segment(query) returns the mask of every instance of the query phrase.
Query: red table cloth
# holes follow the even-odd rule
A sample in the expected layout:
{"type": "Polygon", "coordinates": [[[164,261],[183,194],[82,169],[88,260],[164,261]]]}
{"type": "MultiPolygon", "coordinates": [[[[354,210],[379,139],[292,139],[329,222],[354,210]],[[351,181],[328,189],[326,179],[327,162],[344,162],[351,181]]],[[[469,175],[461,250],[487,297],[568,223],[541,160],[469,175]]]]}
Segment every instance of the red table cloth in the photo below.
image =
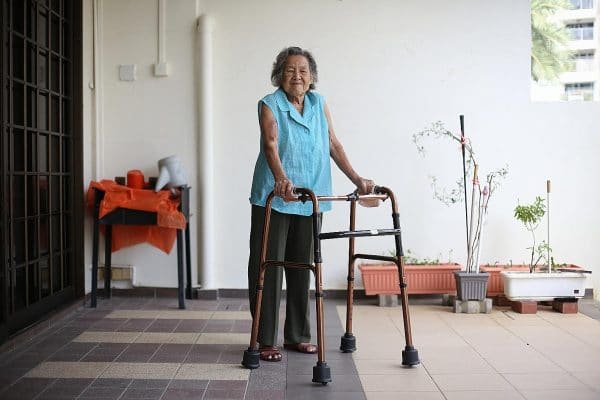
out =
{"type": "Polygon", "coordinates": [[[118,184],[111,180],[91,181],[87,193],[87,200],[88,206],[94,208],[94,190],[102,190],[105,194],[100,204],[99,215],[100,219],[118,208],[154,212],[157,216],[157,225],[113,225],[111,247],[113,252],[126,247],[141,243],[148,243],[168,254],[171,250],[176,239],[176,229],[185,229],[186,223],[185,216],[178,209],[180,201],[179,197],[173,196],[169,190],[156,192],[152,190],[134,189],[118,184]]]}

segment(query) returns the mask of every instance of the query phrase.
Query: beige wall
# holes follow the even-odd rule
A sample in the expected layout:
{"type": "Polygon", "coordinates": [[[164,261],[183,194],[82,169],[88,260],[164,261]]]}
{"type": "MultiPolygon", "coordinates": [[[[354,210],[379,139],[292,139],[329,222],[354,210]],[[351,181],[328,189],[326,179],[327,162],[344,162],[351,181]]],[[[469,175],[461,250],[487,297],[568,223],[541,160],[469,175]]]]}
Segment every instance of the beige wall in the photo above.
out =
{"type": "MultiPolygon", "coordinates": [[[[511,216],[517,201],[528,202],[545,192],[545,179],[554,181],[551,202],[551,243],[557,260],[579,264],[595,271],[596,288],[600,289],[600,266],[593,250],[600,235],[600,214],[594,205],[600,193],[597,185],[600,114],[599,103],[531,103],[529,96],[529,9],[526,1],[483,2],[475,0],[447,1],[391,1],[331,0],[291,1],[167,0],[167,59],[174,72],[167,78],[153,78],[150,69],[156,58],[156,0],[102,0],[102,65],[104,160],[103,178],[122,174],[135,167],[152,176],[157,159],[175,152],[183,157],[193,186],[199,187],[198,125],[196,91],[198,72],[194,70],[195,22],[200,13],[208,15],[213,21],[214,114],[214,265],[206,266],[213,269],[217,288],[245,288],[250,207],[247,200],[259,137],[256,114],[256,101],[271,90],[269,72],[276,53],[286,45],[298,45],[312,50],[319,64],[319,91],[326,97],[333,115],[335,128],[358,172],[394,189],[399,198],[405,248],[429,259],[452,249],[454,261],[465,262],[463,206],[447,208],[432,198],[428,174],[451,181],[461,176],[460,150],[451,143],[435,151],[425,160],[417,155],[411,136],[435,120],[443,120],[449,129],[459,131],[458,114],[466,115],[466,135],[473,140],[484,172],[508,164],[511,173],[491,202],[482,255],[483,262],[521,262],[527,258],[528,234],[511,216]],[[138,65],[138,81],[118,82],[117,65],[130,63],[138,65]]],[[[169,258],[144,245],[115,253],[115,262],[139,266],[142,285],[175,286],[174,255],[169,258]]],[[[324,242],[324,283],[327,288],[343,288],[346,280],[346,242],[324,242]]],[[[360,210],[359,224],[366,228],[383,227],[390,222],[389,210],[360,210]]],[[[339,204],[325,218],[324,230],[339,230],[347,227],[347,206],[339,204]]],[[[360,240],[358,249],[382,254],[394,246],[390,238],[360,240]]],[[[93,118],[86,115],[86,176],[92,178],[93,118]]],[[[337,169],[334,173],[334,192],[341,195],[354,189],[337,169]]],[[[90,75],[90,54],[87,50],[86,75],[90,75]]],[[[545,223],[538,234],[545,237],[545,223]]],[[[84,81],[89,99],[93,96],[84,81]]],[[[202,223],[195,217],[194,228],[202,223]]]]}
{"type": "MultiPolygon", "coordinates": [[[[166,58],[171,71],[169,77],[155,77],[153,71],[158,55],[158,2],[145,0],[99,0],[98,46],[99,50],[99,81],[96,86],[96,94],[89,88],[93,82],[92,45],[92,2],[87,0],[84,12],[86,45],[86,61],[84,77],[84,99],[90,106],[85,108],[85,148],[86,186],[89,180],[125,176],[128,170],[140,169],[146,177],[158,175],[157,160],[175,153],[181,157],[191,184],[197,186],[196,160],[197,156],[196,143],[197,129],[194,32],[196,21],[196,4],[194,0],[167,1],[166,38],[166,58]],[[136,68],[136,81],[128,82],[119,80],[119,68],[120,64],[134,64],[136,68]],[[99,96],[99,131],[94,126],[94,95],[99,96]],[[95,159],[97,145],[101,148],[99,159],[95,159]]],[[[176,248],[169,256],[146,244],[114,252],[113,264],[134,265],[139,285],[176,287],[176,248]]],[[[196,238],[196,211],[197,196],[192,196],[192,237],[196,238]]],[[[91,260],[91,232],[88,222],[87,237],[87,261],[91,260]]],[[[195,262],[196,241],[192,244],[195,262]]]]}

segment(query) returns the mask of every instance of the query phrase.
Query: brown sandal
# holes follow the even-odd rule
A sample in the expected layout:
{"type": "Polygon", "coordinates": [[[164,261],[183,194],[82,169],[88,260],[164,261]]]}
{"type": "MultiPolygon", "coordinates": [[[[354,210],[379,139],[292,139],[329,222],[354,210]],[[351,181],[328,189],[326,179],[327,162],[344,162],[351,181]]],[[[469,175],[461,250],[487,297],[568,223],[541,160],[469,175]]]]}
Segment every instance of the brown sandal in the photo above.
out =
{"type": "Polygon", "coordinates": [[[279,349],[275,346],[265,346],[260,348],[259,349],[260,355],[260,359],[264,361],[274,362],[281,361],[282,359],[282,355],[279,349]]]}
{"type": "Polygon", "coordinates": [[[313,354],[317,352],[319,348],[315,345],[310,343],[297,343],[293,344],[289,343],[285,343],[284,346],[285,349],[293,350],[302,353],[309,354],[313,354]]]}

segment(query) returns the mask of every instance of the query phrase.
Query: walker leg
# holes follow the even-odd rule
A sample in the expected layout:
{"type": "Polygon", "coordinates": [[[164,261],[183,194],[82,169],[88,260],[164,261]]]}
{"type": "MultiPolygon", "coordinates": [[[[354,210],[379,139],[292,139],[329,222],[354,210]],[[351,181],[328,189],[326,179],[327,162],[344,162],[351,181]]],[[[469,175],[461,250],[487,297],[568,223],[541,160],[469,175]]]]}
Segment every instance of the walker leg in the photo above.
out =
{"type": "MultiPolygon", "coordinates": [[[[352,321],[354,278],[354,267],[352,259],[349,264],[348,273],[347,299],[346,314],[346,329],[345,333],[341,338],[340,347],[340,351],[346,353],[350,353],[356,351],[356,338],[352,332],[352,321]]],[[[354,239],[350,239],[351,241],[354,239]]]]}
{"type": "MultiPolygon", "coordinates": [[[[356,339],[352,332],[353,301],[354,279],[354,238],[349,238],[349,243],[347,287],[346,324],[346,329],[345,334],[341,337],[340,350],[345,353],[350,353],[356,351],[356,339]]],[[[352,200],[350,207],[350,231],[355,230],[355,224],[356,202],[352,200]]]]}
{"type": "Polygon", "coordinates": [[[257,285],[256,297],[253,322],[252,323],[251,340],[248,349],[244,351],[242,365],[246,368],[251,369],[255,369],[259,367],[260,352],[259,351],[257,338],[258,334],[263,290],[264,286],[265,267],[261,264],[259,271],[259,281],[257,285]]]}
{"type": "Polygon", "coordinates": [[[313,368],[313,375],[312,382],[319,383],[323,385],[327,385],[328,383],[332,381],[331,376],[331,371],[329,367],[326,362],[318,361],[316,365],[313,368]]]}
{"type": "Polygon", "coordinates": [[[314,259],[315,293],[317,332],[318,356],[318,360],[316,364],[313,368],[313,377],[312,382],[319,383],[325,385],[332,381],[331,376],[331,370],[325,361],[324,319],[323,304],[322,268],[321,245],[319,236],[320,232],[320,227],[318,215],[318,207],[316,201],[314,201],[313,216],[312,215],[313,229],[314,259]]]}
{"type": "Polygon", "coordinates": [[[247,350],[244,351],[242,363],[243,366],[248,369],[256,369],[260,366],[259,363],[260,353],[257,349],[253,349],[251,345],[247,350]]]}
{"type": "Polygon", "coordinates": [[[258,281],[256,287],[256,291],[250,344],[247,350],[244,351],[243,359],[241,363],[245,368],[251,369],[255,369],[259,367],[260,354],[258,342],[258,334],[264,285],[266,266],[267,245],[269,234],[271,211],[271,202],[274,195],[272,191],[267,201],[263,226],[260,262],[259,267],[258,281]]]}
{"type": "Polygon", "coordinates": [[[351,333],[346,332],[341,338],[340,350],[345,353],[351,353],[355,351],[356,351],[356,337],[351,333]]]}
{"type": "MultiPolygon", "coordinates": [[[[405,335],[405,341],[406,345],[404,350],[402,352],[402,365],[408,366],[412,366],[420,364],[418,352],[414,347],[412,343],[412,339],[410,319],[408,308],[408,302],[406,290],[406,285],[404,281],[404,277],[402,277],[400,285],[401,293],[401,300],[402,304],[403,316],[405,335]]],[[[398,265],[402,265],[401,270],[403,270],[403,264],[401,261],[398,265]]]]}
{"type": "Polygon", "coordinates": [[[255,369],[259,367],[260,353],[258,347],[258,341],[257,341],[260,317],[260,313],[262,300],[262,296],[264,285],[265,267],[261,264],[259,271],[259,281],[257,285],[256,297],[253,322],[252,323],[251,339],[249,347],[244,352],[241,364],[246,368],[251,369],[255,369]]]}
{"type": "Polygon", "coordinates": [[[413,346],[410,346],[406,345],[404,350],[402,352],[402,365],[410,366],[414,366],[420,364],[420,362],[418,352],[413,346]]]}
{"type": "Polygon", "coordinates": [[[315,295],[316,299],[317,338],[318,350],[318,360],[316,364],[313,368],[313,377],[312,382],[319,383],[325,385],[332,381],[330,368],[325,361],[325,349],[323,315],[323,295],[321,277],[321,262],[315,264],[315,275],[316,281],[315,283],[316,291],[315,295]]]}
{"type": "MultiPolygon", "coordinates": [[[[398,233],[395,237],[396,254],[398,273],[400,284],[401,298],[406,345],[404,350],[402,352],[402,365],[411,366],[420,364],[418,352],[413,346],[409,311],[408,306],[408,302],[404,272],[404,263],[401,237],[398,233]]],[[[394,228],[400,229],[399,214],[396,209],[394,203],[393,208],[393,220],[394,228]]]]}

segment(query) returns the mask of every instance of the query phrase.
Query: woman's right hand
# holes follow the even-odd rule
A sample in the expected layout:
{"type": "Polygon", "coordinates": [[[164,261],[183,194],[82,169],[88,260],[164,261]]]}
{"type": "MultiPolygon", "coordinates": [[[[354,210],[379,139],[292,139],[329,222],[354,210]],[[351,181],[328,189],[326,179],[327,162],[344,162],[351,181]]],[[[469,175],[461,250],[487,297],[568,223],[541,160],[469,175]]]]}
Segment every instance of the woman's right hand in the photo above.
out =
{"type": "Polygon", "coordinates": [[[297,199],[297,195],[293,194],[294,187],[293,183],[287,178],[283,178],[275,181],[274,190],[274,194],[282,198],[286,202],[293,201],[297,199]]]}

